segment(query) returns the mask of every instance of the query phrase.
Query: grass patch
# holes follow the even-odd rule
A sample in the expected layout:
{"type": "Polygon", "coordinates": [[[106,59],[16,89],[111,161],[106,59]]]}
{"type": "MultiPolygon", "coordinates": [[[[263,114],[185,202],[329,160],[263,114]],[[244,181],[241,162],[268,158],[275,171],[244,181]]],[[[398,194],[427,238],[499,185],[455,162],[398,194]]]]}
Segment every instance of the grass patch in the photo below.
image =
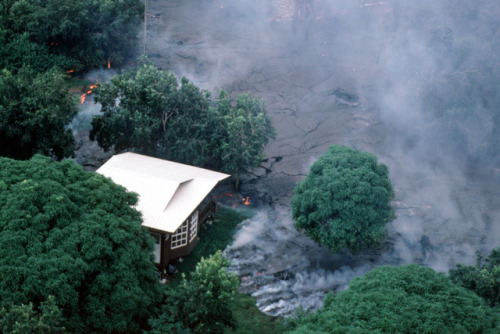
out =
{"type": "Polygon", "coordinates": [[[231,308],[236,325],[235,330],[228,329],[224,330],[224,334],[274,334],[283,333],[285,330],[285,326],[282,318],[268,316],[257,309],[255,298],[250,296],[238,293],[235,297],[235,299],[231,308]]]}
{"type": "MultiPolygon", "coordinates": [[[[206,258],[213,254],[218,250],[223,250],[232,242],[236,226],[245,219],[250,218],[253,214],[252,210],[238,211],[231,209],[222,207],[218,207],[212,225],[204,224],[200,229],[198,242],[193,250],[183,261],[178,263],[176,267],[180,273],[185,273],[187,277],[190,272],[195,270],[196,264],[200,261],[202,257],[206,258]]],[[[169,284],[177,285],[182,279],[182,275],[177,274],[169,284]]]]}

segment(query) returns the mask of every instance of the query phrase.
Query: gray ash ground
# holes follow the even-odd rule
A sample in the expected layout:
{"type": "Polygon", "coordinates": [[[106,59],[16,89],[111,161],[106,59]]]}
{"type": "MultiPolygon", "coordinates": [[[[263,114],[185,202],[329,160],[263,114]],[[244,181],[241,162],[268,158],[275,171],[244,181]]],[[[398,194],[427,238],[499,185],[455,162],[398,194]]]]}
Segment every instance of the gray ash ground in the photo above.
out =
{"type": "MultiPolygon", "coordinates": [[[[426,112],[419,100],[439,59],[425,43],[407,30],[387,29],[396,17],[392,2],[375,2],[369,6],[364,2],[316,1],[316,12],[311,27],[299,26],[294,33],[290,19],[292,1],[220,1],[204,0],[172,1],[148,0],[148,17],[147,54],[156,65],[188,79],[217,96],[219,89],[226,89],[233,97],[246,91],[263,100],[279,134],[266,148],[267,158],[261,166],[243,180],[241,193],[258,205],[258,214],[240,225],[233,244],[226,251],[232,262],[232,268],[241,278],[241,291],[254,295],[261,310],[271,315],[290,315],[296,307],[315,309],[319,308],[326,292],[344,289],[351,279],[378,265],[395,265],[417,262],[443,272],[460,262],[470,264],[474,262],[476,250],[485,253],[499,245],[500,229],[500,178],[499,157],[470,161],[451,148],[454,139],[445,137],[439,122],[426,112]],[[355,256],[350,254],[334,255],[294,229],[289,206],[295,184],[304,178],[313,162],[332,144],[348,145],[375,154],[389,169],[396,196],[393,202],[396,219],[387,225],[390,236],[382,247],[355,256]],[[405,45],[397,44],[404,35],[405,45]]],[[[486,119],[469,145],[486,141],[488,125],[486,119]]],[[[140,45],[131,59],[143,52],[142,35],[140,45]]]]}

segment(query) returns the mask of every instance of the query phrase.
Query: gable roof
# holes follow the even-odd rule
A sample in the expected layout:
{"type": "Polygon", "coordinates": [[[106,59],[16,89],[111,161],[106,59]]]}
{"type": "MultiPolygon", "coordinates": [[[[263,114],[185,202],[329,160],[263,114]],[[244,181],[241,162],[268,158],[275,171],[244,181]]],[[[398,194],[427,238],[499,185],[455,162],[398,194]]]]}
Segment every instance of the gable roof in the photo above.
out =
{"type": "Polygon", "coordinates": [[[115,155],[99,168],[96,172],[110,178],[116,183],[139,195],[139,200],[136,208],[142,213],[144,226],[157,230],[172,233],[184,222],[216,185],[219,181],[227,179],[230,175],[201,168],[128,152],[115,155]]]}

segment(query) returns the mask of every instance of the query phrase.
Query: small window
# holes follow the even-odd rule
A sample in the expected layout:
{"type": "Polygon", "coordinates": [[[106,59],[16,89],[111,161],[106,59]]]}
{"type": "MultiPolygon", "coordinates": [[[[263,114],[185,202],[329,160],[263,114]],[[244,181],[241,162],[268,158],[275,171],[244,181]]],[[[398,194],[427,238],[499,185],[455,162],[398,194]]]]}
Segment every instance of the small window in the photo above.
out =
{"type": "Polygon", "coordinates": [[[188,224],[188,220],[186,220],[176,231],[172,236],[171,243],[171,249],[179,248],[180,247],[187,245],[187,236],[188,224]]]}
{"type": "Polygon", "coordinates": [[[198,221],[198,211],[196,210],[191,217],[190,230],[190,237],[189,241],[191,242],[195,239],[197,235],[198,221]]]}

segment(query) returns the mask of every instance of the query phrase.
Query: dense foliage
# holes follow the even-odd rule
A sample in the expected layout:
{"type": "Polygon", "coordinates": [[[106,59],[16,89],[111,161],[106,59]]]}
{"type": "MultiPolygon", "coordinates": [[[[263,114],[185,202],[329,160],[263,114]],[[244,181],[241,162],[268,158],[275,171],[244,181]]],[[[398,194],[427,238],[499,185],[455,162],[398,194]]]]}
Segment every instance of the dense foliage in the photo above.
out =
{"type": "Polygon", "coordinates": [[[18,159],[29,159],[33,154],[40,153],[60,159],[64,157],[73,156],[74,140],[72,132],[67,127],[77,112],[76,101],[68,92],[64,85],[64,80],[59,71],[55,68],[43,74],[36,74],[28,68],[24,67],[19,70],[17,74],[13,74],[6,69],[0,71],[0,155],[18,159]]]}
{"type": "Polygon", "coordinates": [[[214,148],[213,156],[220,162],[222,170],[236,177],[236,188],[239,188],[239,176],[254,168],[259,166],[264,157],[264,148],[270,139],[275,138],[275,130],[270,121],[266,113],[264,103],[253,98],[249,93],[239,95],[234,105],[226,92],[221,91],[216,102],[216,109],[211,109],[210,128],[213,132],[210,136],[211,142],[214,148]]]}
{"type": "Polygon", "coordinates": [[[443,274],[435,272],[431,269],[414,264],[398,267],[379,267],[371,271],[364,276],[353,279],[348,289],[337,294],[329,294],[325,299],[323,307],[315,313],[305,315],[301,314],[290,322],[294,328],[290,333],[417,333],[497,333],[500,316],[472,292],[454,284],[443,274]]]}
{"type": "Polygon", "coordinates": [[[500,248],[492,250],[491,254],[485,259],[478,255],[477,264],[474,266],[467,266],[462,264],[458,264],[455,269],[450,270],[449,274],[452,281],[464,287],[473,291],[481,297],[491,306],[498,306],[498,302],[500,302],[500,248]]]}
{"type": "Polygon", "coordinates": [[[393,197],[392,185],[388,176],[388,168],[383,164],[378,164],[376,157],[368,153],[343,146],[330,146],[329,150],[325,153],[313,164],[307,177],[296,186],[294,195],[291,204],[295,226],[299,229],[304,229],[312,239],[327,246],[333,252],[337,252],[343,248],[348,248],[355,252],[379,245],[386,237],[385,225],[392,217],[393,213],[389,202],[393,197]]]}
{"type": "Polygon", "coordinates": [[[67,0],[37,0],[33,1],[19,0],[5,0],[0,3],[0,68],[15,70],[20,68],[24,65],[29,65],[38,72],[46,71],[55,65],[66,70],[72,69],[85,70],[106,65],[108,60],[117,65],[123,63],[125,56],[135,39],[144,8],[141,0],[124,0],[120,1],[106,0],[81,0],[77,1],[67,0]]]}
{"type": "MultiPolygon", "coordinates": [[[[146,320],[159,292],[157,272],[152,260],[152,241],[147,232],[141,225],[141,214],[131,207],[137,200],[137,196],[126,191],[101,175],[84,171],[74,161],[51,162],[50,158],[37,155],[30,160],[23,162],[0,157],[0,277],[0,306],[8,310],[33,310],[43,316],[47,303],[60,309],[64,319],[63,326],[73,333],[108,332],[137,332],[141,323],[146,320]]],[[[3,316],[3,323],[10,321],[15,314],[3,316]]],[[[60,325],[55,321],[51,321],[52,325],[60,325]]],[[[37,315],[28,317],[36,320],[37,315]]]]}
{"type": "Polygon", "coordinates": [[[225,328],[234,326],[232,314],[230,306],[239,285],[239,281],[235,274],[227,271],[230,262],[222,254],[220,250],[206,259],[202,258],[187,280],[184,274],[180,285],[172,289],[167,288],[165,300],[161,314],[158,318],[150,320],[153,333],[168,333],[173,332],[184,333],[221,333],[225,328]]]}
{"type": "Polygon", "coordinates": [[[263,150],[269,139],[274,137],[275,133],[262,102],[256,100],[249,94],[240,95],[235,104],[223,90],[215,102],[210,99],[210,95],[183,78],[180,87],[174,74],[159,71],[148,59],[142,58],[141,64],[138,68],[114,77],[111,82],[101,86],[96,90],[95,100],[102,104],[102,115],[94,116],[90,138],[97,141],[101,147],[107,150],[113,147],[116,152],[132,149],[145,154],[154,155],[171,160],[196,165],[210,164],[227,172],[238,176],[248,170],[258,166],[263,157],[263,150]]]}
{"type": "Polygon", "coordinates": [[[31,333],[35,334],[45,333],[49,334],[66,333],[66,329],[62,324],[64,320],[61,309],[56,304],[54,296],[48,296],[47,301],[41,303],[39,312],[34,310],[33,303],[17,305],[7,309],[3,306],[0,310],[0,330],[2,333],[25,334],[31,333]]]}

